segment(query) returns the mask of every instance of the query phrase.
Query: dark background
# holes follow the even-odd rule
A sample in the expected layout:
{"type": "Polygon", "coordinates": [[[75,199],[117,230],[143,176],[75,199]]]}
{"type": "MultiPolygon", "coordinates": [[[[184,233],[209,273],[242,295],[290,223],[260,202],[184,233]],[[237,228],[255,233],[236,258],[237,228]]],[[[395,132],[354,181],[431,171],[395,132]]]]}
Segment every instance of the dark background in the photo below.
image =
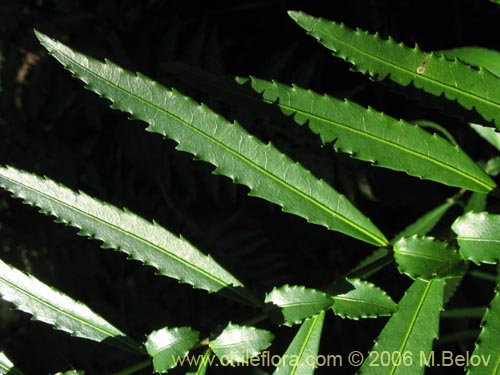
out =
{"type": "MultiPolygon", "coordinates": [[[[425,50],[438,50],[470,45],[499,49],[499,8],[485,0],[395,1],[288,1],[284,0],[206,1],[115,1],[41,0],[35,1],[1,0],[0,5],[0,44],[2,55],[0,107],[0,162],[41,174],[159,222],[174,233],[181,233],[202,250],[210,253],[260,296],[274,286],[287,283],[323,288],[369,255],[373,247],[281,212],[278,207],[247,196],[247,189],[211,173],[212,167],[174,150],[175,144],[143,131],[144,125],[108,108],[108,103],[89,92],[45,52],[34,37],[33,27],[99,59],[106,57],[131,70],[141,72],[166,85],[176,87],[238,122],[263,139],[269,140],[345,194],[390,237],[457,190],[374,167],[332,152],[304,129],[292,125],[287,117],[260,113],[243,105],[227,106],[209,92],[200,92],[190,68],[220,76],[255,76],[296,84],[338,97],[345,97],[399,118],[433,120],[445,126],[472,157],[483,160],[496,155],[493,149],[469,130],[465,121],[477,120],[473,113],[464,118],[451,115],[447,106],[436,99],[386,83],[374,83],[362,75],[349,71],[349,65],[335,58],[290,19],[285,11],[295,9],[394,38],[412,47],[416,42],[425,50]]],[[[244,321],[256,313],[216,295],[209,295],[155,274],[152,269],[125,260],[125,255],[99,249],[99,243],[75,236],[75,230],[61,226],[0,191],[0,258],[82,301],[140,342],[154,328],[189,325],[208,335],[218,324],[244,321]]],[[[26,374],[45,374],[74,368],[87,370],[89,374],[109,374],[142,360],[136,357],[59,332],[0,302],[0,347],[26,374]]],[[[354,322],[327,315],[321,350],[325,354],[346,354],[353,350],[367,351],[387,319],[354,322]]],[[[443,322],[441,348],[459,353],[472,348],[479,320],[443,322]],[[459,338],[448,343],[446,337],[460,331],[459,338]]],[[[451,303],[460,306],[484,306],[491,298],[493,285],[467,277],[451,303]]],[[[371,279],[397,300],[411,281],[390,267],[371,279]]],[[[271,328],[278,336],[271,350],[281,354],[296,330],[287,328],[271,328]]],[[[446,223],[432,234],[448,237],[446,223]]],[[[240,368],[223,371],[251,373],[257,369],[240,368]]],[[[339,374],[355,372],[347,366],[335,369],[339,374]]],[[[461,212],[452,210],[448,222],[461,212]]]]}

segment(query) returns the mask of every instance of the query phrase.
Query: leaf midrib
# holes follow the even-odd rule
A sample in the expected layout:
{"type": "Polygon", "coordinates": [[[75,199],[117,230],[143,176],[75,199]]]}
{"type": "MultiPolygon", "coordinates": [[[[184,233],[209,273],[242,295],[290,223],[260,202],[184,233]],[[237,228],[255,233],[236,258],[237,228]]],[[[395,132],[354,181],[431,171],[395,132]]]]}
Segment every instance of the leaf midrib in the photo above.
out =
{"type": "MultiPolygon", "coordinates": [[[[239,290],[231,285],[226,283],[220,279],[206,272],[202,269],[190,263],[188,263],[175,254],[171,253],[155,244],[130,232],[125,231],[121,228],[98,217],[81,210],[43,192],[14,179],[3,175],[4,178],[10,181],[14,184],[21,185],[22,187],[35,193],[41,195],[54,202],[91,219],[92,220],[100,223],[105,226],[107,226],[146,245],[168,256],[173,258],[188,267],[217,282],[225,288],[229,288],[234,292],[248,301],[249,301],[248,297],[244,294],[239,292],[239,290]]],[[[100,240],[106,242],[106,240],[102,239],[100,240]]],[[[251,301],[253,305],[255,301],[251,301]]]]}
{"type": "Polygon", "coordinates": [[[317,317],[311,318],[314,319],[313,323],[307,333],[305,340],[302,341],[303,344],[300,346],[299,351],[299,356],[298,354],[299,361],[297,362],[297,366],[292,366],[292,370],[290,374],[291,375],[295,375],[296,372],[299,366],[300,360],[301,360],[307,346],[314,331],[318,321],[322,313],[321,313],[316,316],[317,317]]]}
{"type": "MultiPolygon", "coordinates": [[[[343,41],[335,36],[336,35],[329,32],[325,30],[319,32],[321,32],[361,54],[385,64],[389,65],[394,69],[411,75],[414,78],[410,80],[413,81],[417,80],[417,78],[443,87],[458,94],[457,97],[461,96],[465,96],[478,101],[483,102],[500,109],[500,104],[491,100],[478,95],[474,93],[461,90],[442,81],[435,78],[430,78],[424,74],[420,74],[416,76],[413,71],[400,66],[395,64],[388,60],[383,59],[378,56],[364,51],[347,42],[343,41]]],[[[367,33],[368,36],[372,36],[371,34],[367,33]]],[[[334,24],[338,26],[337,22],[334,24]]],[[[447,90],[443,90],[444,92],[447,90]]]]}
{"type": "Polygon", "coordinates": [[[386,306],[381,302],[372,301],[368,301],[360,299],[353,298],[347,297],[341,295],[339,296],[334,296],[334,299],[338,299],[342,301],[357,303],[366,305],[370,305],[375,307],[386,308],[386,306]]]}
{"type": "Polygon", "coordinates": [[[406,256],[418,258],[422,258],[428,260],[436,261],[436,262],[448,264],[454,262],[449,260],[449,258],[455,257],[454,263],[459,262],[460,259],[455,255],[457,254],[450,254],[448,258],[443,257],[433,256],[429,254],[416,253],[412,251],[408,251],[397,249],[399,250],[393,252],[396,254],[400,254],[406,256]]]}
{"type": "MultiPolygon", "coordinates": [[[[24,289],[19,287],[8,280],[0,276],[1,281],[2,280],[12,288],[22,293],[32,299],[42,304],[47,306],[53,310],[64,315],[69,317],[79,322],[84,323],[84,325],[88,326],[110,337],[116,337],[117,335],[102,328],[94,325],[90,322],[84,319],[70,313],[64,310],[53,304],[41,299],[35,295],[24,289]]],[[[12,302],[17,306],[21,304],[12,302]]],[[[54,324],[56,324],[56,319],[53,319],[54,324]]],[[[73,329],[72,333],[76,333],[73,329]]],[[[31,315],[35,315],[31,312],[30,313],[31,315]]]]}
{"type": "Polygon", "coordinates": [[[332,210],[317,200],[291,185],[277,176],[251,161],[251,160],[235,151],[216,139],[212,137],[208,134],[193,126],[179,117],[167,111],[153,103],[148,101],[117,85],[87,68],[59,50],[55,53],[59,53],[63,56],[77,65],[83,70],[103,81],[107,84],[114,87],[118,90],[133,97],[135,99],[179,122],[212,142],[237,158],[242,160],[251,167],[257,170],[303,198],[309,201],[323,210],[336,217],[370,238],[376,241],[378,245],[385,246],[386,242],[375,236],[363,228],[339,213],[332,210]]]}
{"type": "MultiPolygon", "coordinates": [[[[431,288],[434,281],[430,280],[432,281],[428,281],[425,289],[418,303],[417,308],[414,313],[411,319],[410,323],[409,328],[406,332],[401,345],[398,352],[400,353],[404,353],[404,350],[408,342],[410,335],[413,330],[421,310],[422,310],[425,300],[430,291],[431,288]]],[[[393,365],[391,369],[390,375],[393,375],[398,367],[393,365]]]]}

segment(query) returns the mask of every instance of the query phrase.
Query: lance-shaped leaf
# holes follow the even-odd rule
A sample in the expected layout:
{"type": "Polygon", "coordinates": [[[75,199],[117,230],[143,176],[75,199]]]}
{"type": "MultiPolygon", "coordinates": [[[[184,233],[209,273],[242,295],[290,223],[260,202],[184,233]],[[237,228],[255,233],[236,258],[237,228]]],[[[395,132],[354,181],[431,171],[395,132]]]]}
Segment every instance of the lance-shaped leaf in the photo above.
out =
{"type": "Polygon", "coordinates": [[[381,316],[388,316],[395,312],[397,305],[386,292],[369,282],[363,281],[359,279],[346,279],[347,283],[350,284],[350,290],[341,294],[337,294],[333,296],[334,301],[333,308],[334,313],[344,318],[354,319],[365,318],[373,318],[381,316]]]}
{"type": "MultiPolygon", "coordinates": [[[[419,375],[424,374],[426,362],[430,355],[434,339],[438,337],[439,325],[439,316],[443,306],[443,295],[445,280],[436,279],[428,282],[420,280],[414,281],[399,303],[397,311],[393,314],[376,340],[371,352],[380,354],[385,352],[394,353],[396,357],[384,366],[371,366],[374,361],[365,361],[358,374],[365,375],[369,374],[378,375],[419,375]]],[[[375,358],[371,354],[369,358],[375,358]]]]}
{"type": "Polygon", "coordinates": [[[500,52],[498,51],[476,46],[470,46],[464,47],[441,51],[447,58],[456,58],[470,65],[487,69],[498,77],[500,77],[500,52]]]}
{"type": "MultiPolygon", "coordinates": [[[[187,372],[186,375],[205,375],[209,364],[211,364],[210,359],[213,355],[213,354],[210,348],[208,348],[203,355],[199,361],[194,365],[198,366],[194,369],[187,372]]],[[[195,358],[200,358],[198,357],[192,357],[195,358]]]]}
{"type": "Polygon", "coordinates": [[[500,375],[500,352],[498,342],[500,335],[500,283],[496,289],[495,295],[486,312],[483,317],[481,325],[482,329],[475,345],[475,349],[472,355],[479,360],[469,363],[467,375],[500,375]]]}
{"type": "Polygon", "coordinates": [[[450,143],[436,134],[432,135],[419,127],[383,114],[370,108],[365,108],[355,103],[345,100],[340,100],[295,86],[291,87],[278,83],[251,78],[251,86],[263,96],[263,101],[280,107],[286,115],[294,114],[294,119],[299,125],[307,124],[312,131],[320,136],[323,143],[333,143],[334,150],[348,153],[354,158],[370,162],[375,165],[405,172],[410,175],[439,182],[444,184],[486,193],[495,187],[493,180],[457,146],[450,143]]]}
{"type": "Polygon", "coordinates": [[[500,215],[496,214],[490,214],[486,212],[478,213],[470,212],[456,219],[452,226],[452,230],[456,233],[459,246],[459,251],[463,258],[471,261],[477,264],[482,263],[494,263],[500,260],[500,215]]]}
{"type": "Polygon", "coordinates": [[[325,312],[324,311],[317,315],[304,321],[291,343],[282,357],[273,375],[312,375],[316,367],[314,359],[317,358],[323,325],[325,312]]]}
{"type": "Polygon", "coordinates": [[[394,248],[394,256],[400,272],[405,274],[414,279],[418,279],[429,280],[433,278],[445,278],[461,276],[466,271],[466,266],[463,260],[457,251],[445,242],[438,241],[431,237],[411,236],[413,237],[404,237],[395,243],[394,248]]]}
{"type": "Polygon", "coordinates": [[[18,370],[14,367],[14,365],[4,353],[5,352],[0,352],[0,375],[8,375],[6,374],[13,375],[23,375],[23,373],[18,370]]]}
{"type": "Polygon", "coordinates": [[[446,201],[446,202],[438,206],[427,212],[405,228],[392,239],[391,240],[391,244],[395,243],[402,238],[415,235],[423,236],[430,232],[437,224],[448,211],[455,203],[455,201],[453,198],[446,201]]]}
{"type": "Polygon", "coordinates": [[[50,287],[32,276],[22,272],[0,260],[0,294],[3,299],[12,303],[20,310],[33,315],[33,319],[53,325],[55,329],[67,332],[74,336],[80,337],[100,342],[106,339],[115,338],[137,350],[137,347],[124,338],[125,334],[102,318],[85,305],[50,287]]]}
{"type": "Polygon", "coordinates": [[[325,293],[314,289],[306,288],[302,286],[290,286],[286,285],[278,288],[275,288],[270,292],[266,294],[265,302],[268,303],[268,312],[271,318],[279,323],[290,326],[301,322],[303,319],[311,317],[332,306],[333,302],[332,297],[325,293]]]}
{"type": "Polygon", "coordinates": [[[178,143],[177,149],[191,153],[198,159],[208,162],[216,167],[213,173],[224,175],[230,178],[236,183],[242,184],[250,188],[250,194],[267,200],[281,206],[283,210],[300,216],[312,223],[323,225],[330,229],[335,230],[376,245],[385,246],[388,242],[382,233],[342,195],[337,192],[322,180],[317,179],[307,170],[280,152],[271,144],[265,144],[251,135],[238,124],[229,122],[205,106],[197,103],[174,90],[170,90],[140,74],[133,74],[108,61],[104,63],[79,53],[58,42],[52,40],[43,34],[37,33],[39,39],[49,52],[77,77],[87,83],[87,88],[113,101],[112,107],[132,114],[133,118],[142,120],[150,125],[146,129],[172,139],[178,143]]]}
{"type": "Polygon", "coordinates": [[[154,371],[158,373],[165,373],[170,369],[176,366],[190,350],[192,348],[197,344],[199,336],[199,332],[188,327],[172,328],[165,327],[148,335],[147,340],[144,345],[148,353],[152,358],[153,362],[154,371]]]}
{"type": "Polygon", "coordinates": [[[246,291],[241,283],[209,256],[205,255],[184,239],[169,232],[154,222],[152,223],[128,211],[117,208],[80,192],[75,192],[48,179],[9,167],[0,167],[0,186],[11,192],[14,196],[22,199],[25,203],[39,207],[43,213],[55,216],[57,221],[81,229],[78,234],[102,241],[104,248],[112,248],[128,254],[130,258],[138,260],[156,268],[158,274],[168,276],[210,292],[219,292],[245,303],[259,304],[259,302],[246,291]]]}
{"type": "MultiPolygon", "coordinates": [[[[394,237],[389,243],[393,244],[403,237],[414,235],[424,235],[431,231],[442,218],[455,203],[453,198],[448,200],[444,203],[434,208],[409,225],[394,237]]],[[[392,262],[393,258],[388,257],[389,251],[385,248],[379,248],[368,257],[361,262],[351,271],[349,273],[348,277],[356,277],[367,278],[372,274],[376,272],[386,265],[392,262]]]]}
{"type": "Polygon", "coordinates": [[[248,326],[241,326],[229,323],[227,327],[213,340],[209,344],[210,348],[217,356],[221,362],[230,364],[241,363],[247,363],[252,358],[260,354],[265,349],[269,347],[274,339],[274,335],[270,332],[266,330],[248,326]]]}
{"type": "Polygon", "coordinates": [[[484,126],[477,124],[470,124],[470,127],[474,130],[484,139],[498,150],[500,150],[500,133],[499,133],[493,128],[484,126]]]}
{"type": "Polygon", "coordinates": [[[498,127],[500,123],[500,79],[483,68],[475,69],[457,60],[450,60],[438,53],[426,53],[417,48],[408,48],[401,43],[397,43],[391,38],[384,40],[377,34],[371,34],[361,30],[353,30],[343,25],[320,18],[316,18],[302,12],[289,12],[290,16],[311,35],[327,48],[333,51],[335,55],[353,64],[358,71],[369,74],[373,79],[380,80],[388,78],[401,85],[406,86],[412,83],[418,88],[437,96],[443,95],[450,100],[454,100],[467,109],[475,108],[487,121],[495,120],[498,127]]]}

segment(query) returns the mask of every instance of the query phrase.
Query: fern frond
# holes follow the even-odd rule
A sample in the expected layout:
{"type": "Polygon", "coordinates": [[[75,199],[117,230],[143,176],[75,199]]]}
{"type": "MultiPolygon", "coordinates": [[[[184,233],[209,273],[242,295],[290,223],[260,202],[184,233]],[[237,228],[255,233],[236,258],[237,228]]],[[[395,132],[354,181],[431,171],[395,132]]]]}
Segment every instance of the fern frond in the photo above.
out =
{"type": "Polygon", "coordinates": [[[385,237],[372,222],[361,213],[344,197],[323,181],[315,178],[310,172],[281,153],[271,144],[265,144],[249,134],[239,124],[229,122],[204,105],[200,105],[177,91],[168,89],[140,74],[135,75],[108,61],[104,63],[79,53],[62,44],[51,39],[41,33],[37,33],[38,38],[51,54],[76,76],[87,84],[87,88],[112,101],[112,107],[130,113],[133,118],[142,120],[149,124],[147,130],[175,140],[178,144],[177,149],[191,153],[198,159],[209,162],[216,167],[213,173],[225,175],[237,183],[250,187],[250,194],[267,200],[281,206],[285,212],[289,212],[305,218],[312,223],[319,224],[378,246],[384,246],[388,243],[385,237]]]}
{"type": "Polygon", "coordinates": [[[421,360],[422,356],[428,357],[432,349],[433,340],[438,337],[439,325],[439,315],[443,308],[443,295],[445,284],[444,280],[437,279],[428,282],[417,280],[409,288],[399,303],[397,311],[393,314],[376,340],[371,352],[380,354],[384,352],[395,353],[399,357],[394,361],[390,361],[387,366],[371,366],[374,361],[366,361],[357,373],[361,375],[386,375],[423,374],[425,369],[425,361],[421,360]],[[405,353],[409,353],[410,365],[405,361],[405,353]]]}
{"type": "Polygon", "coordinates": [[[33,319],[50,324],[56,329],[67,332],[74,336],[100,342],[106,339],[115,338],[133,348],[137,350],[138,346],[133,344],[127,339],[125,334],[98,315],[85,305],[72,299],[66,295],[43,283],[31,275],[26,274],[0,260],[0,294],[3,299],[12,303],[20,310],[32,315],[33,319]]]}
{"type": "Polygon", "coordinates": [[[482,329],[475,345],[475,349],[472,355],[480,359],[479,363],[475,363],[474,366],[470,365],[468,370],[467,375],[500,375],[500,352],[498,343],[498,339],[500,336],[500,283],[496,289],[494,297],[486,311],[483,317],[481,324],[482,329]]]}
{"type": "MultiPolygon", "coordinates": [[[[448,185],[485,193],[489,192],[496,186],[493,180],[461,149],[436,134],[431,135],[419,127],[383,114],[370,108],[366,108],[347,100],[340,100],[295,86],[290,87],[274,81],[271,82],[251,77],[250,82],[253,89],[261,94],[265,102],[278,106],[286,115],[294,115],[294,120],[301,125],[307,124],[312,131],[320,136],[324,144],[332,143],[335,150],[348,153],[354,158],[370,162],[375,165],[405,172],[410,175],[439,182],[448,185]]],[[[240,83],[244,83],[248,80],[240,79],[240,83]]]]}
{"type": "Polygon", "coordinates": [[[444,55],[437,53],[424,53],[416,45],[413,49],[397,43],[391,38],[384,40],[377,34],[372,34],[358,29],[353,30],[343,25],[320,18],[316,18],[302,12],[289,12],[290,16],[311,35],[337,56],[353,64],[356,70],[369,75],[373,79],[382,80],[388,77],[395,82],[403,86],[407,86],[412,83],[416,87],[436,96],[444,95],[447,99],[455,100],[466,109],[474,109],[488,121],[495,121],[496,125],[500,128],[500,79],[485,69],[474,69],[457,60],[449,60],[444,55]]]}
{"type": "Polygon", "coordinates": [[[93,198],[82,192],[75,192],[50,180],[10,167],[0,167],[0,186],[11,192],[13,196],[21,199],[26,203],[40,208],[42,213],[56,217],[57,221],[80,229],[79,235],[103,241],[102,248],[111,248],[125,253],[132,259],[138,260],[157,269],[158,274],[174,278],[181,282],[190,284],[194,287],[212,292],[218,292],[245,303],[260,305],[259,301],[248,292],[239,281],[209,256],[203,254],[186,240],[171,233],[156,223],[152,223],[126,210],[123,210],[93,198]]]}

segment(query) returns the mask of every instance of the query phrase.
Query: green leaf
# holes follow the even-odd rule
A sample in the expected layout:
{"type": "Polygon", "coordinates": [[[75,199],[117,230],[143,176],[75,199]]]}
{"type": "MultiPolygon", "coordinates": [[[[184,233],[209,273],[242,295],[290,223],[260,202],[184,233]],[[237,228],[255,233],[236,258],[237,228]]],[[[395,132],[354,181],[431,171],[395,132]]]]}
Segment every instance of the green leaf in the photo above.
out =
{"type": "Polygon", "coordinates": [[[495,295],[483,317],[481,325],[482,329],[475,345],[475,349],[472,354],[478,361],[470,362],[469,363],[467,375],[500,375],[500,352],[498,342],[500,335],[500,283],[496,290],[495,295]]]}
{"type": "MultiPolygon", "coordinates": [[[[455,199],[448,199],[446,202],[434,208],[420,217],[414,222],[409,225],[394,237],[389,243],[393,244],[403,237],[414,235],[425,235],[430,232],[448,211],[455,203],[455,199]]],[[[392,259],[384,261],[381,265],[373,267],[372,266],[382,261],[390,254],[386,248],[379,248],[368,257],[358,264],[348,275],[356,275],[356,277],[366,278],[379,270],[384,266],[392,262],[392,259]],[[360,273],[365,266],[370,268],[366,272],[360,273]]]]}
{"type": "Polygon", "coordinates": [[[473,123],[469,124],[472,129],[476,131],[479,135],[498,150],[500,150],[500,133],[498,133],[495,129],[477,124],[471,124],[473,123]]]}
{"type": "Polygon", "coordinates": [[[85,305],[72,299],[66,295],[43,283],[32,276],[22,272],[0,260],[0,294],[4,300],[11,302],[20,310],[33,315],[33,319],[53,325],[55,329],[67,332],[74,336],[80,337],[99,342],[111,338],[117,338],[133,348],[138,348],[124,338],[125,334],[92,311],[85,305]]]}
{"type": "Polygon", "coordinates": [[[500,83],[499,78],[483,68],[475,69],[457,60],[451,61],[441,54],[437,53],[425,53],[416,46],[412,49],[397,43],[391,38],[384,40],[377,34],[373,34],[360,30],[353,30],[343,25],[320,18],[316,18],[302,12],[289,12],[290,16],[311,35],[337,56],[353,64],[358,71],[369,74],[373,79],[380,80],[388,78],[403,86],[407,86],[412,83],[418,88],[437,96],[444,95],[447,99],[454,100],[467,109],[475,108],[487,121],[495,120],[498,126],[500,122],[500,83]]]}
{"type": "Polygon", "coordinates": [[[467,201],[466,205],[464,209],[464,212],[470,212],[468,211],[477,212],[481,212],[485,210],[487,205],[487,195],[485,194],[477,193],[473,192],[467,201]]]}
{"type": "Polygon", "coordinates": [[[364,318],[373,318],[381,316],[389,316],[396,311],[397,304],[388,296],[386,292],[369,282],[358,279],[347,279],[347,282],[353,287],[347,292],[333,296],[334,301],[333,308],[334,313],[343,318],[355,319],[364,318]]]}
{"type": "Polygon", "coordinates": [[[154,371],[158,373],[165,373],[170,369],[176,366],[181,359],[197,344],[199,336],[199,332],[189,327],[171,328],[165,327],[148,335],[145,345],[147,352],[152,358],[153,362],[154,371]]]}
{"type": "Polygon", "coordinates": [[[294,120],[301,125],[307,124],[312,131],[320,136],[324,144],[332,143],[335,150],[346,152],[354,158],[370,162],[375,165],[405,172],[410,175],[439,182],[448,185],[486,193],[495,187],[493,180],[457,146],[450,143],[436,134],[432,135],[419,127],[383,114],[370,108],[367,109],[355,103],[345,100],[340,100],[295,86],[291,87],[278,83],[251,78],[251,86],[262,95],[265,102],[278,106],[286,115],[294,115],[294,120]]]}
{"type": "Polygon", "coordinates": [[[452,59],[457,58],[467,64],[477,67],[481,67],[486,69],[498,77],[500,77],[500,52],[498,51],[476,46],[469,46],[465,47],[461,47],[453,49],[441,51],[447,58],[452,59]]]}
{"type": "Polygon", "coordinates": [[[496,214],[491,214],[486,212],[478,213],[470,212],[456,219],[452,226],[452,230],[456,233],[459,246],[459,251],[463,258],[471,261],[477,264],[482,263],[496,263],[500,258],[500,215],[496,214]]]}
{"type": "Polygon", "coordinates": [[[239,124],[229,122],[204,105],[200,105],[176,91],[168,89],[140,74],[134,75],[108,61],[103,63],[74,51],[62,44],[52,40],[43,34],[37,33],[39,39],[49,52],[77,77],[87,83],[87,87],[102,96],[110,99],[113,103],[112,107],[132,114],[133,118],[143,120],[149,124],[147,130],[172,139],[178,143],[177,149],[191,153],[197,159],[207,161],[216,167],[214,173],[225,175],[237,183],[250,187],[250,195],[262,198],[281,206],[283,210],[300,216],[312,223],[319,224],[375,245],[382,246],[387,245],[387,240],[374,224],[354,207],[347,199],[321,180],[277,150],[273,145],[264,143],[249,134],[239,124]]]}
{"type": "Polygon", "coordinates": [[[208,348],[203,355],[200,360],[195,370],[191,370],[186,373],[186,375],[205,375],[209,364],[211,356],[212,356],[212,352],[210,348],[208,348]]]}
{"type": "Polygon", "coordinates": [[[6,374],[13,375],[23,375],[23,373],[16,369],[13,364],[4,353],[5,352],[0,352],[0,375],[8,375],[6,374]]]}
{"type": "Polygon", "coordinates": [[[462,259],[456,250],[443,241],[438,241],[431,237],[411,236],[413,237],[404,237],[394,244],[394,255],[400,272],[406,274],[413,279],[417,279],[429,280],[433,278],[445,278],[461,276],[466,271],[466,266],[462,259]]]}
{"type": "Polygon", "coordinates": [[[391,240],[391,244],[393,244],[400,240],[401,238],[416,235],[423,236],[430,232],[437,224],[448,211],[455,203],[454,199],[448,199],[446,202],[434,208],[426,213],[411,224],[407,226],[404,230],[399,233],[391,240]]]}
{"type": "Polygon", "coordinates": [[[203,254],[184,239],[169,232],[154,222],[152,223],[126,210],[120,209],[91,197],[82,192],[77,193],[46,178],[42,178],[27,172],[8,167],[0,167],[0,186],[11,192],[16,197],[22,199],[25,203],[39,207],[42,212],[56,217],[57,221],[80,229],[79,235],[86,236],[103,242],[102,248],[112,248],[128,254],[130,258],[142,261],[145,264],[155,267],[160,275],[168,276],[210,292],[220,292],[241,302],[257,304],[261,303],[246,291],[241,283],[209,256],[203,254]]]}
{"type": "Polygon", "coordinates": [[[370,352],[370,360],[365,361],[358,374],[367,375],[383,375],[387,374],[394,375],[411,375],[424,374],[425,368],[425,363],[431,352],[434,339],[438,337],[439,325],[439,315],[443,308],[443,295],[445,280],[437,279],[428,282],[420,280],[415,280],[399,303],[397,311],[393,314],[376,340],[374,345],[370,352]],[[382,362],[375,362],[375,358],[386,352],[395,354],[394,360],[382,362]]]}
{"type": "Polygon", "coordinates": [[[215,353],[222,363],[227,363],[231,364],[240,363],[247,363],[252,358],[260,354],[265,349],[269,347],[274,339],[274,335],[270,332],[266,330],[247,326],[241,326],[229,323],[227,327],[213,340],[211,340],[209,345],[213,352],[215,353]]]}
{"type": "Polygon", "coordinates": [[[325,313],[324,311],[317,315],[304,321],[291,343],[282,357],[273,375],[313,375],[316,365],[312,363],[311,358],[317,358],[322,331],[325,313]]]}
{"type": "Polygon", "coordinates": [[[493,176],[497,176],[500,172],[500,157],[496,157],[489,159],[486,163],[485,167],[484,167],[486,172],[490,175],[493,176]]]}
{"type": "Polygon", "coordinates": [[[64,372],[65,373],[59,372],[56,374],[54,375],[85,375],[85,372],[83,371],[74,370],[71,370],[64,372]]]}
{"type": "Polygon", "coordinates": [[[332,306],[333,302],[332,297],[325,293],[314,289],[309,289],[302,286],[290,286],[286,285],[278,288],[275,288],[270,292],[266,294],[265,302],[269,304],[268,312],[272,319],[281,324],[290,326],[301,322],[303,319],[311,317],[332,306]]]}

